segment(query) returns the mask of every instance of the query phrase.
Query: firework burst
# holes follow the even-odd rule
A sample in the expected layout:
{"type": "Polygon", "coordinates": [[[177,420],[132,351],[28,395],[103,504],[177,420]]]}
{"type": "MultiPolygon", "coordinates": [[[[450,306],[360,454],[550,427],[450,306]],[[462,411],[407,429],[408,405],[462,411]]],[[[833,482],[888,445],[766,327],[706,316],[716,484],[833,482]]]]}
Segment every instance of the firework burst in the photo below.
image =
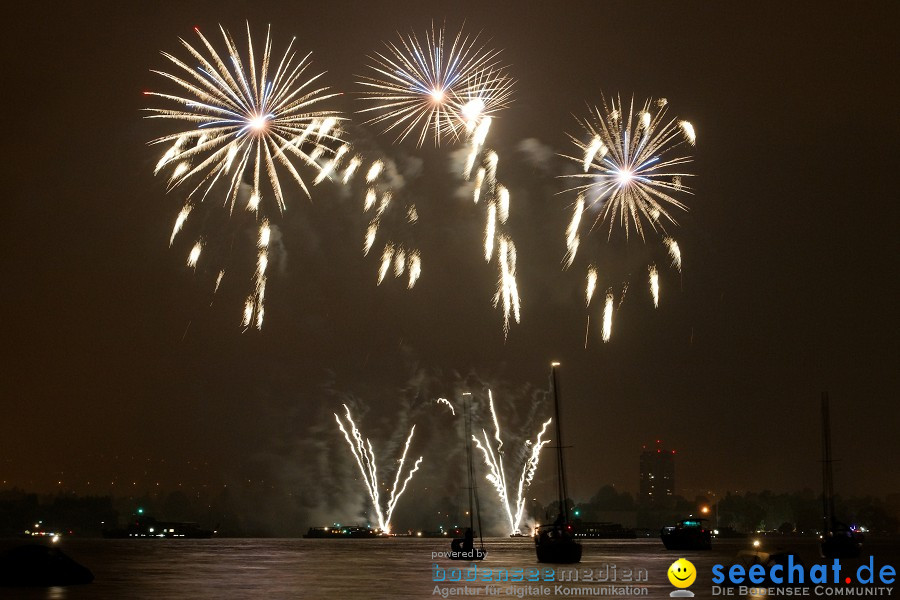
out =
{"type": "Polygon", "coordinates": [[[583,211],[593,212],[591,230],[605,223],[610,237],[617,222],[624,230],[627,238],[632,227],[643,239],[645,224],[655,231],[665,231],[664,222],[677,224],[670,209],[688,209],[675,195],[692,193],[681,181],[692,174],[681,171],[680,166],[692,161],[691,157],[679,154],[676,149],[684,143],[695,144],[694,130],[689,122],[666,118],[666,106],[649,100],[636,112],[633,99],[626,113],[620,99],[608,103],[603,99],[603,108],[595,107],[590,117],[579,121],[586,133],[582,136],[570,136],[580,151],[578,156],[565,156],[578,163],[582,172],[565,176],[574,179],[577,184],[567,190],[579,192],[579,222],[583,211]],[[655,113],[650,112],[653,107],[658,107],[655,113]]]}
{"type": "MultiPolygon", "coordinates": [[[[286,209],[286,196],[280,178],[285,173],[309,197],[309,187],[297,168],[304,165],[317,172],[316,183],[329,176],[349,150],[340,143],[339,114],[325,106],[334,95],[318,83],[322,74],[309,75],[310,54],[298,58],[293,39],[280,58],[273,58],[269,29],[259,57],[255,53],[248,23],[246,55],[242,56],[231,34],[220,26],[226,53],[218,52],[208,38],[195,28],[201,43],[197,48],[182,39],[181,43],[190,57],[184,60],[164,51],[163,55],[173,66],[172,72],[153,70],[178,90],[174,93],[145,92],[169,104],[169,108],[149,108],[147,118],[179,123],[179,130],[153,140],[150,144],[167,146],[153,173],[169,171],[168,190],[185,192],[185,202],[176,219],[170,239],[170,245],[214,189],[222,190],[224,208],[231,217],[240,204],[256,217],[260,239],[269,232],[268,219],[286,209]]],[[[253,289],[245,305],[244,324],[262,325],[267,243],[261,243],[253,289]]],[[[196,266],[202,244],[198,241],[190,252],[190,262],[196,266]]]]}
{"type": "MultiPolygon", "coordinates": [[[[359,83],[364,86],[363,97],[371,105],[359,112],[375,114],[368,122],[385,125],[385,132],[397,131],[397,143],[414,134],[420,147],[430,134],[437,146],[445,139],[465,138],[468,150],[463,177],[469,182],[475,173],[473,193],[475,204],[484,198],[485,228],[483,249],[486,262],[496,260],[499,276],[492,303],[496,308],[502,304],[504,313],[504,335],[508,335],[510,320],[520,321],[520,303],[516,281],[516,249],[511,235],[507,230],[510,202],[509,192],[496,179],[499,156],[485,144],[494,114],[511,102],[513,82],[499,62],[499,52],[489,49],[461,31],[453,37],[433,26],[424,36],[424,44],[415,33],[384,45],[386,50],[371,57],[370,74],[362,77],[359,83]]],[[[408,287],[412,287],[421,270],[421,255],[413,247],[388,241],[382,248],[378,280],[379,285],[393,269],[396,277],[406,271],[411,275],[408,287]]],[[[371,220],[365,236],[364,253],[369,252],[383,227],[383,211],[379,210],[371,220]]],[[[365,210],[392,200],[389,192],[380,194],[372,185],[366,192],[365,210]]],[[[414,206],[406,210],[407,214],[417,215],[414,206]]],[[[379,175],[377,171],[368,181],[374,181],[379,175]]]]}
{"type": "MultiPolygon", "coordinates": [[[[620,98],[608,102],[603,98],[602,107],[595,107],[588,118],[578,121],[584,131],[581,136],[570,136],[580,153],[565,157],[579,164],[579,173],[563,176],[577,183],[567,191],[577,193],[570,222],[566,232],[566,246],[565,267],[571,266],[581,246],[581,237],[597,229],[606,228],[606,242],[611,240],[614,228],[618,225],[627,241],[633,229],[646,241],[647,225],[654,233],[664,234],[663,244],[668,250],[672,266],[680,272],[682,255],[677,241],[666,233],[666,225],[678,225],[671,211],[688,209],[678,196],[693,193],[682,181],[693,175],[682,171],[682,166],[692,161],[691,157],[678,152],[682,145],[695,145],[696,133],[691,123],[666,116],[668,102],[664,99],[646,101],[637,111],[633,100],[626,108],[620,98]]],[[[602,338],[607,342],[611,335],[615,296],[611,287],[607,291],[602,318],[602,338]]],[[[655,308],[659,306],[660,286],[659,274],[655,262],[647,265],[650,290],[655,308]]],[[[586,298],[588,308],[599,280],[598,268],[592,263],[588,268],[586,298]]],[[[623,301],[628,281],[623,284],[619,304],[623,301]]]]}
{"type": "Polygon", "coordinates": [[[381,483],[378,478],[375,455],[369,438],[364,438],[352,418],[349,408],[344,404],[346,423],[346,427],[340,416],[334,413],[339,429],[347,442],[356,461],[373,505],[381,532],[390,533],[391,518],[398,501],[406,489],[407,485],[421,464],[423,457],[419,457],[403,479],[404,467],[408,451],[414,435],[415,425],[411,428],[398,463],[392,486],[387,501],[383,506],[380,496],[381,483]]]}
{"type": "Polygon", "coordinates": [[[396,131],[396,141],[402,141],[418,130],[417,142],[420,147],[430,134],[438,146],[444,138],[457,139],[462,129],[471,129],[478,120],[506,106],[510,101],[512,80],[505,75],[499,61],[499,51],[489,50],[479,43],[477,35],[469,37],[461,31],[454,36],[448,36],[443,27],[436,30],[432,24],[431,31],[426,31],[423,44],[415,33],[399,37],[398,41],[385,43],[385,49],[370,56],[369,75],[360,76],[359,84],[364,86],[363,99],[372,104],[359,112],[374,114],[367,122],[385,126],[385,132],[396,131]]]}

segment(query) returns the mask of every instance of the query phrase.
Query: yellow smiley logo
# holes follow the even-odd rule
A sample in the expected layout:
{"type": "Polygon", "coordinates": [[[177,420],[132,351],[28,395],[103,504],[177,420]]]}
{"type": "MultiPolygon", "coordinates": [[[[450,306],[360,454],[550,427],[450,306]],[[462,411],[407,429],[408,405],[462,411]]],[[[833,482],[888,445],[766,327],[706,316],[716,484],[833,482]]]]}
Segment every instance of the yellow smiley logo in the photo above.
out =
{"type": "Polygon", "coordinates": [[[677,588],[687,588],[696,580],[696,570],[693,564],[684,558],[681,558],[672,563],[667,572],[670,583],[677,588]]]}

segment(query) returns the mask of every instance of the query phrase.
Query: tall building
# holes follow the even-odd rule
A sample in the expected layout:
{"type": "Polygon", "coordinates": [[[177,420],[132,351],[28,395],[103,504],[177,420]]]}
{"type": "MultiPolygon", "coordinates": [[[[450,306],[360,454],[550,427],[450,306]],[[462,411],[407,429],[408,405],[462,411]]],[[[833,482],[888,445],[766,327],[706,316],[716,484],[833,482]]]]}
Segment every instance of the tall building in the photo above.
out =
{"type": "Polygon", "coordinates": [[[664,450],[660,440],[656,440],[656,447],[650,448],[644,444],[640,459],[639,504],[646,506],[660,505],[675,494],[675,465],[674,460],[675,450],[664,450]]]}

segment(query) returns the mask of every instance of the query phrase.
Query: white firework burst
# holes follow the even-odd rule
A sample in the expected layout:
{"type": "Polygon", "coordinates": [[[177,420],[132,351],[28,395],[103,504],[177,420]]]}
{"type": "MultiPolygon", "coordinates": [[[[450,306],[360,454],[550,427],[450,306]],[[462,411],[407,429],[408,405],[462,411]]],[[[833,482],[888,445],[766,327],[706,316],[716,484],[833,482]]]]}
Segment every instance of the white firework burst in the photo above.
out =
{"type": "MultiPolygon", "coordinates": [[[[259,224],[287,207],[280,175],[286,173],[309,197],[309,189],[298,168],[304,164],[319,174],[317,182],[336,169],[349,148],[340,145],[339,113],[326,107],[327,101],[335,95],[319,84],[321,74],[309,75],[310,54],[298,58],[293,39],[279,59],[273,59],[270,29],[266,34],[260,57],[256,55],[248,23],[246,55],[242,56],[231,34],[220,26],[225,48],[223,54],[195,27],[201,45],[195,47],[181,38],[181,43],[189,56],[183,59],[166,52],[161,53],[173,66],[172,72],[154,70],[177,90],[173,92],[145,92],[149,96],[165,101],[170,107],[146,109],[148,119],[158,119],[179,124],[178,130],[153,140],[151,144],[168,146],[155,168],[155,174],[170,167],[168,190],[186,190],[185,203],[178,216],[170,238],[170,246],[192,212],[215,189],[222,189],[228,215],[232,216],[243,186],[247,210],[256,215],[259,224]],[[317,161],[325,162],[325,171],[317,161]]],[[[261,304],[255,322],[261,326],[261,304]]],[[[258,293],[255,302],[262,302],[258,293]]]]}
{"type": "Polygon", "coordinates": [[[385,132],[396,131],[398,143],[418,129],[417,142],[420,147],[430,134],[437,146],[446,137],[457,139],[462,129],[471,128],[483,117],[509,105],[513,81],[505,75],[499,61],[499,51],[488,49],[478,41],[478,35],[468,36],[461,31],[454,36],[448,36],[443,27],[436,29],[432,24],[431,31],[426,31],[423,44],[415,33],[400,37],[397,42],[385,42],[385,50],[371,55],[369,68],[372,74],[360,76],[359,84],[364,86],[363,99],[372,104],[359,112],[375,114],[368,123],[385,125],[385,132]]]}
{"type": "MultiPolygon", "coordinates": [[[[684,144],[692,146],[696,143],[696,133],[691,123],[666,116],[668,102],[664,99],[657,100],[649,99],[636,109],[633,99],[626,107],[619,97],[608,102],[603,98],[601,107],[593,108],[588,118],[578,120],[584,130],[581,136],[570,136],[579,150],[578,154],[565,157],[577,163],[580,172],[563,176],[578,183],[565,191],[576,193],[571,219],[565,233],[567,251],[563,261],[565,268],[570,267],[583,244],[581,238],[601,226],[607,229],[606,242],[610,241],[616,225],[624,232],[624,242],[628,241],[630,232],[634,230],[646,241],[647,224],[653,232],[662,234],[674,268],[681,271],[681,252],[677,242],[666,233],[666,224],[677,225],[672,211],[688,209],[679,196],[693,193],[683,180],[693,175],[681,169],[693,159],[677,150],[684,144]]],[[[608,342],[611,336],[614,298],[610,287],[603,306],[601,331],[603,341],[608,342]]],[[[660,277],[655,263],[647,264],[649,285],[654,307],[659,307],[660,277]]],[[[588,267],[585,297],[589,309],[594,292],[599,284],[598,272],[593,264],[588,267]]],[[[624,300],[627,283],[626,278],[619,303],[624,300]]]]}
{"type": "Polygon", "coordinates": [[[655,231],[665,232],[664,222],[677,224],[671,209],[688,210],[675,195],[692,193],[682,180],[693,175],[680,170],[682,165],[691,162],[692,158],[675,151],[684,143],[693,144],[695,139],[693,127],[685,127],[684,121],[666,118],[666,104],[660,107],[650,99],[636,112],[633,99],[629,107],[623,107],[621,99],[613,100],[608,104],[604,98],[601,108],[595,107],[588,118],[578,120],[586,132],[581,136],[570,136],[580,151],[577,156],[565,156],[579,164],[582,172],[564,176],[578,183],[568,190],[578,192],[584,203],[583,210],[594,217],[588,220],[591,229],[603,224],[608,228],[608,238],[616,224],[623,228],[627,237],[632,228],[643,238],[646,223],[655,231]]]}

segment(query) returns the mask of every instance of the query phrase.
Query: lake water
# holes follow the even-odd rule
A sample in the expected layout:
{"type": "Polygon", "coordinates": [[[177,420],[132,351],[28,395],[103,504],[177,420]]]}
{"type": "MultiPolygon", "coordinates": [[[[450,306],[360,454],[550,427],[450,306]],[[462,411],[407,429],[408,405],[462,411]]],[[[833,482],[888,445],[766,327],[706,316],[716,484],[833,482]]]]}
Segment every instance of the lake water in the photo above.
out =
{"type": "MultiPolygon", "coordinates": [[[[70,539],[62,541],[62,550],[95,573],[94,584],[46,589],[0,588],[0,598],[71,600],[100,598],[146,600],[174,599],[289,598],[357,599],[436,598],[435,587],[463,593],[465,584],[478,597],[511,598],[570,598],[578,588],[623,587],[646,588],[648,598],[667,598],[673,589],[665,574],[672,561],[684,555],[698,570],[697,580],[690,588],[698,598],[712,598],[711,567],[717,563],[728,564],[738,551],[747,547],[746,540],[714,542],[714,550],[705,552],[668,552],[657,539],[584,541],[584,556],[577,569],[593,569],[596,574],[615,565],[619,580],[614,583],[565,583],[569,596],[554,589],[559,582],[542,584],[548,589],[536,590],[537,583],[434,582],[435,574],[451,578],[453,569],[467,569],[471,563],[431,557],[433,552],[449,551],[449,540],[422,538],[362,539],[358,540],[280,539],[141,540],[70,539]],[[647,569],[647,581],[624,583],[620,577],[628,570],[647,569]],[[492,589],[500,594],[488,595],[492,589]]],[[[486,539],[488,558],[477,566],[481,569],[519,569],[548,567],[536,562],[531,538],[486,539]]],[[[887,564],[900,568],[900,549],[896,542],[867,543],[862,561],[874,554],[876,566],[887,564]]],[[[806,565],[824,561],[817,556],[815,543],[809,539],[784,546],[799,553],[806,565]]],[[[842,573],[860,563],[859,559],[847,563],[842,573]]],[[[762,541],[763,545],[775,550],[775,542],[762,541]]],[[[554,566],[557,570],[576,566],[554,566]]]]}

